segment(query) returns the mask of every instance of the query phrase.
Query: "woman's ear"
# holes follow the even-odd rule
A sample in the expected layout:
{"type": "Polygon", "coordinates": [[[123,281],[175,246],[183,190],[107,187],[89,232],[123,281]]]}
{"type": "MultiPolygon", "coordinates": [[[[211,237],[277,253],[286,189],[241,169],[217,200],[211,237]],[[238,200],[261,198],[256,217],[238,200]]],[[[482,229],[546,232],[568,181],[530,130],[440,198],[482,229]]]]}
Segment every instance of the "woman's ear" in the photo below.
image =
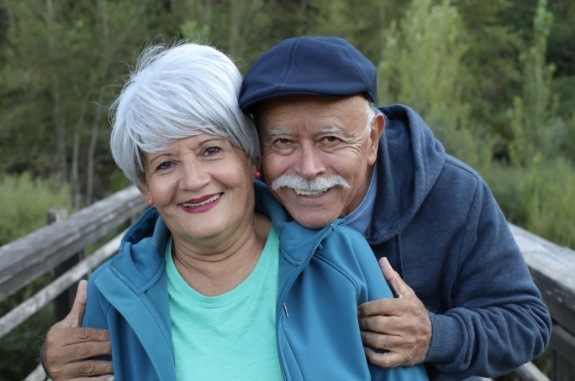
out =
{"type": "Polygon", "coordinates": [[[149,206],[152,206],[154,203],[153,199],[145,183],[139,183],[138,185],[137,183],[137,188],[139,191],[142,197],[145,199],[149,206]]]}
{"type": "Polygon", "coordinates": [[[258,179],[261,178],[261,163],[258,161],[253,160],[251,165],[252,169],[252,173],[254,173],[254,179],[258,179]]]}

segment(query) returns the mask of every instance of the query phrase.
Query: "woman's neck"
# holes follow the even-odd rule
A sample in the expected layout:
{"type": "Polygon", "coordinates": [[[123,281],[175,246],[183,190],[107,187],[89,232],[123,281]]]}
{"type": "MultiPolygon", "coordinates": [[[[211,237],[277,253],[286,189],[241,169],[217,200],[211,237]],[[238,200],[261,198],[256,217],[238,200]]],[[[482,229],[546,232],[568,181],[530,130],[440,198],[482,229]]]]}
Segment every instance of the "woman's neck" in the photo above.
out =
{"type": "Polygon", "coordinates": [[[174,237],[173,250],[172,254],[176,268],[186,282],[199,293],[208,296],[220,295],[233,289],[247,278],[255,267],[260,257],[266,242],[271,223],[267,217],[256,213],[249,226],[228,242],[215,241],[210,245],[203,245],[199,248],[192,243],[180,242],[174,237]]]}

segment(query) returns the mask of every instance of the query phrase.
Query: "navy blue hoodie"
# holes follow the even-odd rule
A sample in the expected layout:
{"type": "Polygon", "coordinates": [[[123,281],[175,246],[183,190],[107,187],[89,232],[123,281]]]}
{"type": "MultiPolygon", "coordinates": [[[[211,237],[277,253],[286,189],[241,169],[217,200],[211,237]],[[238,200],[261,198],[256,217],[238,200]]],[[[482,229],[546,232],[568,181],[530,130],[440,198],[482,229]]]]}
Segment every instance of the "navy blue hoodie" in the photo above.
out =
{"type": "Polygon", "coordinates": [[[407,106],[395,105],[380,108],[386,118],[386,126],[380,141],[377,165],[377,191],[371,224],[364,234],[378,258],[385,256],[423,302],[429,311],[432,324],[432,338],[428,355],[425,361],[430,377],[441,380],[442,376],[458,379],[474,376],[492,377],[509,372],[542,353],[548,344],[551,326],[550,316],[532,279],[522,255],[512,236],[506,220],[486,184],[476,172],[464,163],[445,153],[444,148],[417,114],[407,106]]]}

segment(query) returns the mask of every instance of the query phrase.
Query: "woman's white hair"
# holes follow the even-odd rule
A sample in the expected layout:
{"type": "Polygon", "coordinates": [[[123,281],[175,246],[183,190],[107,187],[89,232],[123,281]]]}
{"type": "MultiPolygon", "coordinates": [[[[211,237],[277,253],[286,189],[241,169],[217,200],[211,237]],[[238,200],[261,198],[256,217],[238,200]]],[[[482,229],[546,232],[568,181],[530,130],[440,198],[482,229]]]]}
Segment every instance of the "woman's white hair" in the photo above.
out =
{"type": "Polygon", "coordinates": [[[208,133],[226,138],[235,146],[241,148],[253,162],[258,164],[261,156],[256,128],[251,120],[241,110],[238,104],[238,99],[242,78],[236,66],[225,54],[210,46],[191,43],[180,43],[171,47],[157,45],[149,47],[141,54],[136,67],[131,73],[120,94],[111,106],[110,117],[112,128],[110,144],[113,157],[116,163],[129,179],[136,184],[144,180],[143,153],[155,153],[167,150],[174,141],[204,133],[208,133]]]}

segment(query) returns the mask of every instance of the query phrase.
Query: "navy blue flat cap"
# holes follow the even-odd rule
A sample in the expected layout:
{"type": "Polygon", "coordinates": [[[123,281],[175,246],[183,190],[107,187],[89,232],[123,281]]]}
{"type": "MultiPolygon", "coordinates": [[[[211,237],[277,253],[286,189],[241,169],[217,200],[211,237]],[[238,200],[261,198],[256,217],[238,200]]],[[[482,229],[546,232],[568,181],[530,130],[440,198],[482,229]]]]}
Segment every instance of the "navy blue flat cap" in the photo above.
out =
{"type": "Polygon", "coordinates": [[[244,79],[239,99],[239,104],[243,111],[249,111],[252,106],[264,100],[290,95],[347,96],[364,93],[371,102],[375,103],[377,95],[377,87],[376,68],[364,55],[346,40],[336,37],[312,36],[305,36],[284,40],[260,56],[247,73],[244,79]]]}

